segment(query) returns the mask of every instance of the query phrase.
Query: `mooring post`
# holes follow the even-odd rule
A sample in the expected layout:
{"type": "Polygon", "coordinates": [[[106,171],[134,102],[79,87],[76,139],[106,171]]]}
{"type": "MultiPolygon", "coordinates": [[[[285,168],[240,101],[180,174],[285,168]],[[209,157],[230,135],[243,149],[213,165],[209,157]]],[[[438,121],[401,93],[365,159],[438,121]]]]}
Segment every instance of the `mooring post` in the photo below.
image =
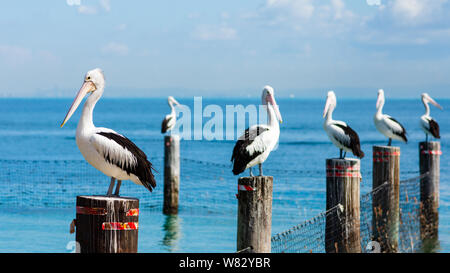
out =
{"type": "Polygon", "coordinates": [[[76,207],[76,221],[75,219],[77,250],[78,253],[137,253],[138,247],[138,227],[139,205],[139,200],[134,198],[98,196],[77,196],[76,207]]]}
{"type": "Polygon", "coordinates": [[[237,245],[237,251],[249,253],[271,253],[271,235],[272,211],[273,177],[269,176],[256,176],[254,177],[243,177],[238,179],[238,192],[237,196],[238,202],[237,245]]]}
{"type": "Polygon", "coordinates": [[[400,215],[399,206],[400,169],[400,148],[389,146],[373,146],[373,190],[378,189],[372,196],[373,219],[372,217],[373,239],[380,244],[380,251],[383,253],[393,253],[398,252],[400,215]]]}
{"type": "Polygon", "coordinates": [[[327,173],[326,184],[326,207],[328,212],[326,216],[325,237],[325,248],[327,253],[361,253],[360,234],[360,183],[362,178],[360,171],[360,160],[356,159],[326,159],[326,166],[327,173]],[[336,208],[332,211],[328,211],[334,208],[336,208]]]}
{"type": "Polygon", "coordinates": [[[437,240],[438,238],[439,215],[438,211],[439,205],[439,194],[440,172],[440,155],[442,154],[441,149],[440,142],[419,142],[420,160],[420,174],[423,175],[428,173],[428,175],[423,176],[420,182],[420,195],[421,207],[420,224],[421,222],[420,231],[422,240],[437,240]]]}
{"type": "Polygon", "coordinates": [[[178,213],[179,201],[179,194],[180,172],[180,139],[178,135],[173,135],[171,136],[165,136],[164,139],[164,196],[163,213],[167,215],[172,215],[178,213]]]}

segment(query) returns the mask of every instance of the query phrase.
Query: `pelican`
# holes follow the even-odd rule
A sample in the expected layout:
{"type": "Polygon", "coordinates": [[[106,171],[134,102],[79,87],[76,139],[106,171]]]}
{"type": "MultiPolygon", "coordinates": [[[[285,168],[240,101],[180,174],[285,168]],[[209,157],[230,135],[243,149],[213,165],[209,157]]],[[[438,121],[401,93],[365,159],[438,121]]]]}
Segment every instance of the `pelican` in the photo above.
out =
{"type": "Polygon", "coordinates": [[[101,69],[97,68],[88,72],[85,76],[83,85],[76,96],[61,125],[63,127],[76,110],[86,95],[90,94],[85,102],[79,122],[76,131],[76,142],[79,149],[84,158],[95,168],[111,178],[111,181],[106,196],[113,196],[112,192],[115,185],[116,178],[118,181],[114,195],[119,197],[119,192],[122,180],[130,180],[139,185],[142,185],[150,191],[156,186],[156,182],[151,170],[153,165],[147,160],[147,156],[132,142],[124,136],[110,129],[106,128],[95,127],[93,123],[93,111],[97,102],[101,97],[103,93],[105,85],[104,75],[101,69]]]}
{"type": "Polygon", "coordinates": [[[273,87],[265,86],[262,93],[262,105],[266,108],[268,116],[268,124],[264,124],[254,125],[247,129],[245,131],[243,135],[239,137],[234,147],[231,160],[233,163],[233,174],[237,175],[249,168],[250,176],[253,176],[252,167],[258,164],[260,176],[263,176],[262,165],[276,145],[278,141],[280,133],[279,123],[282,123],[282,118],[275,100],[273,87]]]}
{"type": "Polygon", "coordinates": [[[430,115],[430,110],[429,103],[433,104],[433,105],[442,110],[444,108],[440,105],[426,93],[422,93],[422,101],[425,107],[426,111],[426,112],[421,118],[420,122],[422,130],[425,132],[426,136],[426,142],[428,142],[428,135],[431,134],[434,138],[439,139],[440,139],[440,130],[439,125],[430,115]]]}
{"type": "Polygon", "coordinates": [[[168,103],[171,109],[171,113],[165,116],[161,126],[161,133],[163,134],[171,130],[172,130],[176,123],[176,113],[174,105],[181,105],[171,96],[169,96],[168,99],[168,103]]]}
{"type": "Polygon", "coordinates": [[[374,122],[377,129],[384,135],[389,138],[388,146],[392,146],[392,139],[399,140],[407,143],[406,131],[404,127],[395,119],[388,115],[383,114],[382,112],[385,102],[384,92],[381,88],[378,92],[378,97],[376,107],[377,111],[374,117],[374,122]]]}
{"type": "Polygon", "coordinates": [[[365,155],[360,146],[360,140],[358,134],[349,126],[345,122],[341,121],[337,121],[333,120],[332,116],[333,112],[337,105],[336,95],[333,91],[329,91],[327,97],[326,105],[325,106],[323,116],[325,119],[323,126],[328,136],[334,145],[340,149],[340,159],[344,159],[347,152],[353,152],[353,154],[359,158],[363,158],[365,155]]]}

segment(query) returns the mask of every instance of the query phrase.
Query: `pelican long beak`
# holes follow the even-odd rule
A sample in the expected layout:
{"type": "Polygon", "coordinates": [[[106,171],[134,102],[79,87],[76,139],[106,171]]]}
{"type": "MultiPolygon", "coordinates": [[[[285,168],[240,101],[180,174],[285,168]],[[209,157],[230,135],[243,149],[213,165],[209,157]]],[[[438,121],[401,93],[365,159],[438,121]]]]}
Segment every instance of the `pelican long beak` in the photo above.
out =
{"type": "Polygon", "coordinates": [[[324,110],[323,114],[323,118],[325,118],[328,112],[331,105],[331,100],[332,99],[328,98],[327,99],[324,110]]]}
{"type": "Polygon", "coordinates": [[[267,97],[267,101],[273,106],[276,116],[279,122],[281,123],[283,122],[281,114],[279,110],[279,108],[273,96],[272,95],[268,95],[267,97]]]}
{"type": "Polygon", "coordinates": [[[96,90],[96,87],[94,83],[90,81],[85,81],[75,98],[69,110],[66,115],[64,120],[61,125],[61,129],[70,118],[76,110],[83,99],[86,95],[87,94],[96,90]]]}
{"type": "Polygon", "coordinates": [[[434,100],[433,98],[429,97],[428,98],[429,102],[438,108],[442,110],[443,110],[443,107],[434,100]]]}
{"type": "Polygon", "coordinates": [[[378,96],[376,106],[377,109],[380,107],[382,99],[382,95],[380,94],[378,94],[378,96]]]}

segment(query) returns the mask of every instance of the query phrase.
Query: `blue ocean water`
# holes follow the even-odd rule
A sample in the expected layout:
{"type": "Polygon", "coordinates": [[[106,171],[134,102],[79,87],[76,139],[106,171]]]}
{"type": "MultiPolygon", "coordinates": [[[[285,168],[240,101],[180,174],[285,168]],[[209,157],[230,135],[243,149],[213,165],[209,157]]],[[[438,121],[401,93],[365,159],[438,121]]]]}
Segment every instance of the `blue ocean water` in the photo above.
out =
{"type": "MultiPolygon", "coordinates": [[[[185,194],[179,217],[166,217],[158,210],[142,210],[140,217],[139,252],[235,252],[236,223],[235,200],[230,192],[235,192],[237,178],[231,175],[230,157],[235,141],[197,140],[193,141],[183,141],[181,146],[182,168],[181,195],[185,194]],[[219,177],[215,186],[207,176],[219,177]],[[198,202],[207,209],[197,209],[198,202]],[[225,191],[228,198],[219,198],[225,191]],[[193,161],[212,163],[207,165],[193,161]],[[183,193],[183,187],[190,190],[183,193]],[[183,206],[192,208],[183,210],[183,206]]],[[[325,209],[325,159],[338,156],[338,149],[331,144],[322,128],[322,114],[325,100],[284,99],[279,97],[278,102],[283,118],[279,146],[265,163],[266,175],[273,175],[275,179],[273,233],[281,232],[311,217],[325,209]]],[[[83,160],[75,142],[75,130],[80,113],[80,108],[62,130],[59,126],[72,99],[0,99],[0,159],[5,167],[12,162],[31,162],[52,161],[77,162],[83,160]]],[[[74,209],[69,207],[21,207],[19,202],[12,207],[7,205],[14,197],[14,191],[11,196],[0,193],[0,222],[5,223],[0,230],[0,252],[68,252],[75,237],[68,232],[70,222],[74,217],[74,209]]],[[[160,133],[161,119],[170,111],[165,99],[112,99],[104,98],[98,102],[94,114],[94,123],[98,126],[111,128],[125,135],[136,143],[151,158],[155,158],[155,167],[162,172],[163,138],[160,133]]],[[[371,150],[373,145],[387,144],[387,140],[377,132],[373,124],[376,100],[338,99],[338,105],[333,118],[345,121],[359,133],[366,156],[361,163],[363,173],[362,192],[371,191],[371,150]]],[[[425,110],[420,100],[388,99],[384,111],[398,119],[407,129],[410,142],[406,144],[395,142],[401,149],[401,180],[418,175],[418,142],[424,140],[424,135],[419,126],[419,119],[425,110]]],[[[443,252],[450,252],[450,190],[449,185],[450,171],[448,151],[450,132],[450,121],[447,110],[432,109],[432,116],[440,123],[442,140],[440,214],[440,245],[443,252]]],[[[213,104],[219,105],[225,113],[226,105],[246,105],[259,103],[261,98],[225,99],[203,98],[203,107],[213,104]]],[[[11,174],[7,177],[15,177],[19,189],[40,178],[35,175],[24,180],[17,170],[18,175],[11,174]]],[[[80,189],[73,187],[68,191],[63,189],[68,198],[84,193],[81,189],[86,180],[80,179],[80,189]]],[[[65,176],[68,168],[56,168],[50,172],[55,176],[65,176]]],[[[104,185],[91,194],[102,194],[107,188],[110,179],[104,177],[104,185]]],[[[183,104],[193,107],[193,98],[178,99],[183,104]]],[[[160,194],[162,180],[154,194],[146,193],[149,199],[160,194]]],[[[446,109],[450,109],[450,100],[437,100],[446,109]]],[[[127,189],[139,187],[128,182],[122,194],[128,194],[127,189]]],[[[53,183],[49,183],[48,191],[52,190],[53,183]]],[[[204,124],[211,118],[203,118],[204,124]]],[[[39,194],[31,191],[30,196],[39,194]]],[[[64,184],[55,186],[64,188],[64,184]]],[[[89,173],[97,172],[89,169],[89,173]]]]}

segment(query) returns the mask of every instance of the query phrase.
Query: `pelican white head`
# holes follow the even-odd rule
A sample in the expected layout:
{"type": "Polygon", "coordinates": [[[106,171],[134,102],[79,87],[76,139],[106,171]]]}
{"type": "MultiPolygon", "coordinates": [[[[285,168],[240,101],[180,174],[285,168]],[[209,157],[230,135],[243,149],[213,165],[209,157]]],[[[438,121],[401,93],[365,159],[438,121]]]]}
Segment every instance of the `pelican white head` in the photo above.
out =
{"type": "Polygon", "coordinates": [[[61,125],[62,128],[73,114],[83,99],[87,94],[91,94],[96,93],[100,97],[104,89],[105,81],[104,76],[102,70],[97,68],[87,72],[84,79],[84,82],[67,113],[65,118],[61,125]]]}
{"type": "Polygon", "coordinates": [[[264,105],[268,105],[268,104],[272,105],[273,108],[277,118],[280,123],[282,123],[283,122],[282,117],[280,113],[279,108],[276,102],[274,94],[274,90],[271,86],[267,85],[266,85],[263,90],[262,95],[262,104],[264,105]]]}
{"type": "Polygon", "coordinates": [[[432,98],[431,97],[428,93],[423,93],[422,96],[422,100],[425,105],[429,103],[433,104],[433,105],[442,110],[443,110],[443,107],[440,105],[432,98]]]}
{"type": "Polygon", "coordinates": [[[376,108],[378,109],[384,105],[385,100],[384,91],[383,89],[379,89],[378,94],[377,102],[376,104],[376,108]]]}
{"type": "Polygon", "coordinates": [[[325,118],[329,112],[335,111],[334,110],[337,105],[337,101],[336,96],[334,92],[335,91],[329,91],[327,95],[327,98],[323,114],[323,118],[325,118]]]}

